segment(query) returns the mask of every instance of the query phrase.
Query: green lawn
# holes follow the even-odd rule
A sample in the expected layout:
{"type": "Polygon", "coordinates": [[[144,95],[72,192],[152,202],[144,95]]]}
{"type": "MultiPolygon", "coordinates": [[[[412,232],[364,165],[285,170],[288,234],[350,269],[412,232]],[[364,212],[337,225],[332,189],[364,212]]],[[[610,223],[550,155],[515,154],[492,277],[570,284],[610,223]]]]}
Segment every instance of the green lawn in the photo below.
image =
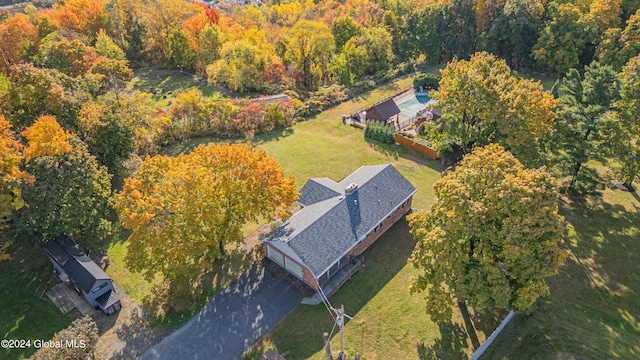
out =
{"type": "MultiPolygon", "coordinates": [[[[29,249],[20,249],[12,254],[12,260],[0,262],[0,339],[19,339],[30,340],[41,339],[48,340],[52,338],[55,333],[67,327],[74,317],[62,314],[43,292],[44,289],[49,288],[57,283],[53,274],[53,266],[48,260],[42,247],[34,247],[29,249]]],[[[15,359],[28,357],[38,349],[32,348],[8,350],[0,348],[0,359],[15,359]]]]}
{"type": "MultiPolygon", "coordinates": [[[[407,290],[410,279],[417,272],[406,262],[415,243],[409,234],[405,221],[395,226],[365,254],[366,266],[336,294],[332,301],[335,305],[344,304],[347,312],[357,318],[347,325],[349,349],[362,352],[368,359],[393,359],[416,358],[417,344],[423,341],[432,356],[455,359],[468,357],[476,346],[493,330],[497,321],[473,315],[468,319],[475,327],[473,342],[466,331],[460,312],[456,312],[453,321],[439,326],[429,320],[424,310],[423,295],[410,296],[407,290]]],[[[287,173],[294,175],[299,189],[311,177],[327,177],[339,181],[361,166],[369,164],[391,163],[419,189],[413,204],[415,208],[426,209],[432,203],[434,195],[431,186],[441,175],[437,162],[426,159],[397,145],[384,145],[364,140],[362,130],[342,125],[341,116],[392,94],[412,84],[412,78],[407,78],[330,109],[287,130],[256,136],[252,142],[274,157],[287,173]]],[[[289,359],[322,358],[322,333],[331,330],[331,319],[323,306],[301,306],[285,319],[279,327],[268,335],[261,348],[275,347],[289,359]]],[[[226,141],[213,138],[199,138],[165,149],[166,154],[174,155],[191,150],[199,144],[226,141]]],[[[260,348],[252,356],[258,357],[260,348]]],[[[332,347],[338,350],[336,341],[332,347]]]]}
{"type": "Polygon", "coordinates": [[[560,274],[548,281],[552,295],[541,301],[541,308],[528,317],[516,317],[493,347],[487,359],[513,359],[524,353],[530,354],[527,358],[544,359],[640,359],[640,232],[640,197],[636,194],[615,190],[605,190],[603,202],[587,206],[568,204],[562,207],[562,213],[571,225],[567,245],[571,250],[571,254],[560,274]]]}
{"type": "MultiPolygon", "coordinates": [[[[363,165],[386,163],[392,164],[419,189],[414,201],[414,207],[427,209],[433,198],[432,183],[440,177],[440,169],[437,162],[420,156],[398,145],[388,145],[365,141],[362,130],[343,125],[340,117],[392,94],[412,84],[412,78],[406,78],[329,109],[306,121],[297,124],[289,129],[258,135],[252,140],[253,144],[261,147],[281,165],[287,174],[294,174],[299,189],[310,177],[327,177],[339,181],[363,165]]],[[[228,142],[228,140],[212,138],[196,138],[163,150],[165,154],[172,155],[190,151],[197,145],[213,142],[228,142]]]]}
{"type": "Polygon", "coordinates": [[[169,101],[175,104],[175,95],[176,91],[182,90],[195,87],[202,92],[203,96],[218,99],[225,97],[220,93],[202,84],[185,77],[177,75],[146,76],[136,75],[130,82],[128,87],[132,89],[135,88],[148,94],[151,87],[155,88],[157,93],[151,97],[156,102],[157,107],[165,109],[169,107],[169,101]]]}
{"type": "Polygon", "coordinates": [[[560,77],[555,77],[546,75],[536,74],[518,73],[517,71],[513,71],[514,75],[527,79],[532,79],[532,80],[541,82],[545,90],[550,91],[555,83],[559,78],[560,77]]]}
{"type": "MultiPolygon", "coordinates": [[[[364,359],[418,359],[418,343],[424,343],[428,359],[468,359],[473,351],[493,330],[500,320],[494,316],[484,316],[471,313],[466,322],[457,308],[451,322],[437,324],[431,321],[425,312],[423,295],[419,294],[410,295],[407,290],[411,277],[419,273],[411,266],[407,265],[407,260],[416,242],[409,233],[406,221],[402,220],[395,225],[364,253],[365,266],[348,281],[330,300],[334,308],[344,304],[346,313],[355,318],[345,325],[345,351],[350,354],[360,352],[364,359]]],[[[301,305],[285,318],[246,359],[257,359],[264,349],[274,348],[288,359],[325,359],[323,347],[322,333],[331,331],[333,325],[331,317],[323,305],[313,306],[301,305]]],[[[335,333],[331,345],[334,353],[340,350],[340,335],[335,333]]]]}

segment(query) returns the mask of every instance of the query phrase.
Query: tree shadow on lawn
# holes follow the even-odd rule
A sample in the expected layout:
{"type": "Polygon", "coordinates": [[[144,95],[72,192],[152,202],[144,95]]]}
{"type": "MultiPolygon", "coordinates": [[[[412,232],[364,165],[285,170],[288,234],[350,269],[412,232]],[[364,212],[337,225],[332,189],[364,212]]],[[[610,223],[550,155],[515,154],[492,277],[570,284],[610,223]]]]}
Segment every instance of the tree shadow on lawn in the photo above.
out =
{"type": "Polygon", "coordinates": [[[449,322],[438,323],[438,326],[441,337],[435,340],[434,344],[430,347],[427,347],[422,341],[417,344],[418,359],[422,360],[434,360],[443,359],[460,360],[468,358],[464,350],[468,347],[468,335],[464,328],[460,324],[454,323],[449,321],[449,322]]]}
{"type": "MultiPolygon", "coordinates": [[[[15,245],[9,249],[12,259],[0,261],[0,333],[3,339],[51,339],[55,333],[67,327],[74,319],[75,312],[66,315],[62,313],[44,292],[58,283],[53,271],[53,266],[48,260],[44,250],[41,246],[21,246],[15,245]]],[[[0,359],[10,359],[28,357],[37,350],[32,346],[28,348],[0,348],[0,359]]]]}
{"type": "Polygon", "coordinates": [[[505,334],[492,348],[491,353],[498,353],[493,358],[507,358],[526,350],[540,359],[563,357],[580,358],[618,358],[631,359],[640,357],[640,347],[637,342],[640,331],[640,254],[637,250],[640,237],[640,213],[626,210],[623,206],[600,202],[588,204],[561,204],[560,211],[574,230],[569,232],[565,246],[571,251],[566,263],[558,275],[547,279],[552,295],[539,300],[539,308],[529,316],[518,316],[505,330],[505,334]]]}
{"type": "Polygon", "coordinates": [[[172,306],[170,295],[172,292],[172,286],[177,286],[177,284],[167,284],[167,291],[160,291],[156,294],[152,294],[143,300],[144,307],[154,312],[153,327],[159,326],[166,329],[176,329],[189,320],[192,316],[215,296],[225,289],[251,267],[252,261],[249,254],[245,252],[241,245],[231,245],[225,246],[226,253],[224,257],[215,261],[212,266],[211,270],[201,276],[200,280],[201,291],[193,306],[181,311],[168,311],[172,306]]]}
{"type": "Polygon", "coordinates": [[[159,152],[160,155],[177,156],[180,154],[187,154],[194,150],[198,145],[206,145],[211,143],[222,144],[229,144],[250,143],[254,146],[258,146],[267,143],[280,140],[293,134],[294,132],[293,128],[289,127],[274,130],[266,133],[255,135],[253,139],[245,137],[235,138],[224,138],[212,136],[202,136],[192,138],[168,145],[162,147],[159,152]]]}
{"type": "Polygon", "coordinates": [[[439,165],[437,161],[426,157],[403,146],[398,144],[384,144],[375,140],[365,138],[366,141],[372,149],[396,160],[400,158],[406,159],[419,164],[425,166],[438,172],[442,172],[446,169],[439,165]]]}

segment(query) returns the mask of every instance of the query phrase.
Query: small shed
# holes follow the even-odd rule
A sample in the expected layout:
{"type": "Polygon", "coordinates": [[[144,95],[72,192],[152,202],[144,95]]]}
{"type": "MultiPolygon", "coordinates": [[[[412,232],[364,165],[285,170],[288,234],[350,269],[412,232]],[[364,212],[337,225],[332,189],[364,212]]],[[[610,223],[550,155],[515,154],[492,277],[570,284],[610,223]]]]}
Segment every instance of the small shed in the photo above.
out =
{"type": "Polygon", "coordinates": [[[44,247],[46,253],[53,265],[60,281],[71,283],[76,290],[83,295],[88,302],[94,307],[98,307],[107,314],[111,314],[117,311],[121,308],[121,302],[113,287],[112,279],[94,262],[86,255],[80,246],[67,236],[59,236],[49,241],[44,247]]]}
{"type": "Polygon", "coordinates": [[[386,123],[390,123],[398,120],[398,116],[401,112],[397,105],[393,99],[389,99],[377,104],[366,110],[366,120],[370,120],[381,121],[386,123]]]}

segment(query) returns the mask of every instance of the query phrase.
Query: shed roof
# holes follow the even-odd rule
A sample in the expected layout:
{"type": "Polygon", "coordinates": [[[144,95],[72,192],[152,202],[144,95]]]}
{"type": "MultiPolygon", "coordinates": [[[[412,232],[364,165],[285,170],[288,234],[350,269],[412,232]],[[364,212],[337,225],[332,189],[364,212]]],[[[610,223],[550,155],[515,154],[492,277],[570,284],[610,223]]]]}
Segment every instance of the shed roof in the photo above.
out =
{"type": "Polygon", "coordinates": [[[106,309],[117,303],[120,300],[118,296],[115,291],[111,290],[108,291],[97,298],[96,297],[96,302],[100,305],[102,309],[106,309]]]}
{"type": "MultiPolygon", "coordinates": [[[[318,278],[336,261],[342,257],[363,239],[383,220],[417,191],[391,164],[383,165],[363,166],[336,185],[341,191],[334,196],[308,205],[288,219],[283,224],[268,235],[263,241],[286,244],[318,278]],[[353,183],[358,184],[357,190],[345,195],[345,187],[353,183]]],[[[317,190],[324,194],[329,192],[319,189],[317,179],[311,179],[315,184],[303,187],[303,198],[315,198],[310,194],[305,196],[304,191],[317,190]]],[[[337,192],[335,188],[330,190],[337,192]]]]}
{"type": "Polygon", "coordinates": [[[51,240],[45,244],[44,248],[47,253],[61,266],[63,266],[71,256],[79,256],[84,255],[84,251],[80,246],[67,236],[60,236],[51,240]]]}
{"type": "Polygon", "coordinates": [[[375,105],[367,111],[367,119],[372,119],[382,121],[386,120],[391,117],[400,113],[401,112],[397,105],[393,99],[389,99],[385,101],[375,105]],[[376,111],[378,115],[379,113],[380,119],[375,115],[376,111]],[[375,112],[370,110],[375,109],[375,112]]]}
{"type": "Polygon", "coordinates": [[[84,291],[88,293],[93,287],[98,280],[110,280],[111,278],[94,262],[86,255],[72,257],[63,267],[64,270],[75,283],[84,291]]]}
{"type": "Polygon", "coordinates": [[[67,236],[61,236],[51,240],[44,246],[45,250],[63,269],[67,274],[80,288],[86,292],[90,291],[97,280],[109,280],[111,279],[98,265],[85,255],[83,250],[80,246],[67,236]]]}

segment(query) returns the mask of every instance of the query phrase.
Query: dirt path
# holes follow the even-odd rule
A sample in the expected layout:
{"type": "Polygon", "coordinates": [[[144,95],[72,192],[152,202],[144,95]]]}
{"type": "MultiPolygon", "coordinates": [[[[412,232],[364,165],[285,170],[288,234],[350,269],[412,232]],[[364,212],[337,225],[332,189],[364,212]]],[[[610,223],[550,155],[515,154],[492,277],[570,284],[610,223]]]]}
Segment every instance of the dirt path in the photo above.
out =
{"type": "Polygon", "coordinates": [[[148,349],[155,344],[161,341],[170,332],[160,328],[155,328],[151,326],[151,317],[149,313],[143,309],[142,304],[134,301],[129,296],[120,286],[114,283],[117,292],[120,297],[122,305],[121,310],[111,316],[107,316],[101,313],[94,316],[101,335],[96,346],[95,353],[95,359],[133,359],[139,357],[148,349]]]}

